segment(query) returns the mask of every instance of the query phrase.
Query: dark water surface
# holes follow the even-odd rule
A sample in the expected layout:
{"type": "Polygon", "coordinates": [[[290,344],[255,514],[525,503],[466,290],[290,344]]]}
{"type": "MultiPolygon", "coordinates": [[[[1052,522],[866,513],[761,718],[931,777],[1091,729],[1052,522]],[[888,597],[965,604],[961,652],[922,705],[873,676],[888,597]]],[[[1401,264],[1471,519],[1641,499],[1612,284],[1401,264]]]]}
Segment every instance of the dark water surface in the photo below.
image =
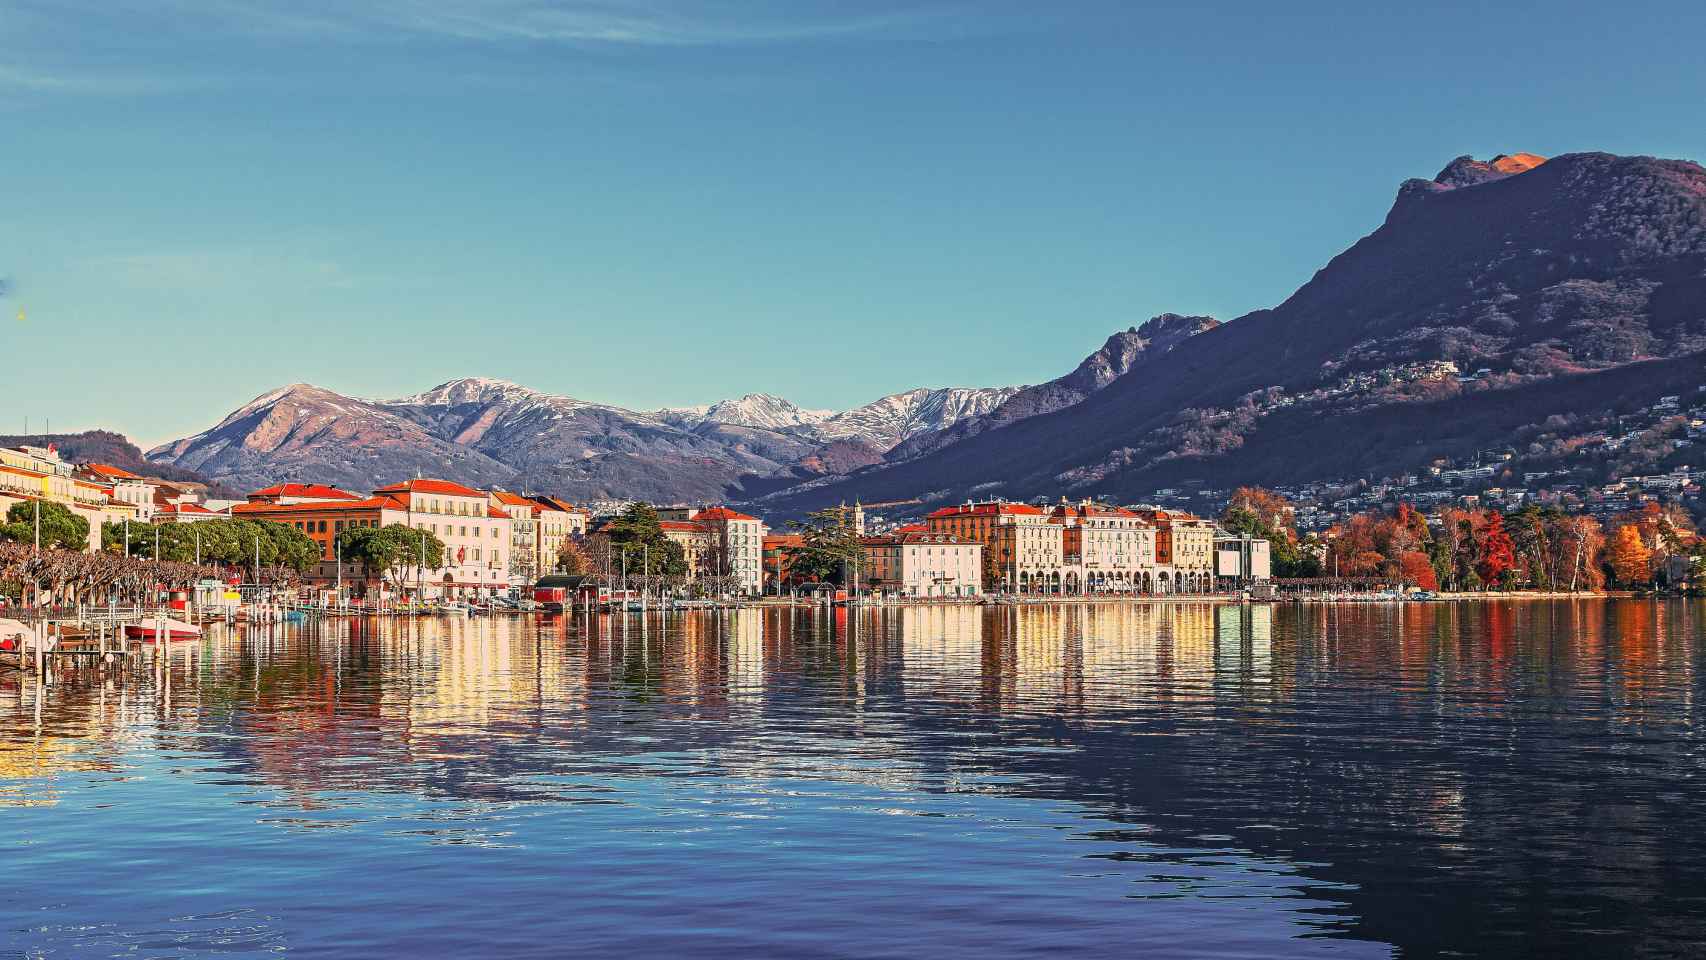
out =
{"type": "Polygon", "coordinates": [[[1702,605],[1585,601],[1392,606],[1217,606],[1191,603],[835,612],[750,611],[601,619],[589,637],[578,621],[361,622],[219,631],[157,680],[147,668],[115,680],[68,673],[43,690],[15,673],[0,675],[0,957],[404,956],[909,957],[1699,956],[1706,952],[1706,764],[1701,726],[1702,605]]]}

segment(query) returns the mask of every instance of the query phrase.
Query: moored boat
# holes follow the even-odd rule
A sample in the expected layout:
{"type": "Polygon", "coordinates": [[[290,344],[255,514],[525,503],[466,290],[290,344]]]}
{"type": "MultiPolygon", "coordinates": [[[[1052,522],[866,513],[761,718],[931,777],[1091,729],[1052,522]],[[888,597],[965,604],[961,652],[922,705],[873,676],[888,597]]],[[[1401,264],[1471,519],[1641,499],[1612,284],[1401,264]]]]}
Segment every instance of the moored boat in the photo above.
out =
{"type": "Polygon", "coordinates": [[[157,642],[163,635],[167,642],[198,639],[202,633],[201,628],[186,622],[169,618],[149,618],[138,623],[126,624],[123,629],[125,638],[147,643],[157,642]]]}
{"type": "Polygon", "coordinates": [[[37,635],[34,630],[19,620],[0,618],[0,653],[20,653],[27,649],[33,648],[37,635]]]}

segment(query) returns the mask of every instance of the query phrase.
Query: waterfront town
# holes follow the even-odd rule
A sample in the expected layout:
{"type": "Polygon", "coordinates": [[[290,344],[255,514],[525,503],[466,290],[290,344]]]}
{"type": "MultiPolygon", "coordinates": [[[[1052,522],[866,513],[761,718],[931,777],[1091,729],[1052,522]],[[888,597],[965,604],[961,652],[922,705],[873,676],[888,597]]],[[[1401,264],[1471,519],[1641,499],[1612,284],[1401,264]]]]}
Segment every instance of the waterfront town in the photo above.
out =
{"type": "MultiPolygon", "coordinates": [[[[830,583],[899,598],[969,598],[991,593],[1061,595],[1198,594],[1245,589],[1271,579],[1268,540],[1230,531],[1194,514],[1148,506],[1114,506],[1087,501],[1046,503],[974,502],[940,508],[913,522],[895,523],[869,516],[859,503],[831,511],[826,522],[783,527],[724,505],[606,504],[595,510],[547,495],[476,489],[446,480],[418,478],[359,492],[313,482],[286,482],[251,491],[242,500],[207,498],[190,486],[149,478],[103,463],[64,463],[53,446],[0,448],[0,507],[20,536],[36,535],[29,523],[35,504],[50,504],[86,521],[82,549],[153,557],[153,530],[224,521],[266,521],[286,528],[313,546],[297,572],[304,591],[335,590],[343,598],[478,602],[528,599],[539,583],[568,573],[615,582],[669,584],[679,592],[731,597],[779,595],[830,583]],[[381,570],[360,552],[362,538],[395,527],[414,532],[381,570]],[[824,525],[843,542],[824,547],[824,525]]],[[[175,529],[170,540],[182,551],[201,541],[175,529]]],[[[208,560],[198,547],[182,560],[208,560]]]]}
{"type": "Polygon", "coordinates": [[[542,596],[596,585],[605,601],[639,591],[662,598],[732,601],[765,597],[868,595],[896,600],[960,600],[990,596],[1074,597],[1195,595],[1358,590],[1428,593],[1495,589],[1557,591],[1688,587],[1706,555],[1688,503],[1701,489],[1688,465],[1655,476],[1630,476],[1584,493],[1515,494],[1493,485],[1513,472],[1510,451],[1492,451],[1483,466],[1440,465],[1421,477],[1365,485],[1357,494],[1324,503],[1318,489],[1157,491],[1157,502],[1119,505],[1085,499],[985,500],[891,514],[854,502],[781,524],[724,504],[575,503],[540,493],[474,487],[424,476],[358,492],[308,480],[277,483],[234,497],[214,497],[205,485],[148,477],[109,464],[66,462],[53,445],[0,447],[0,542],[218,567],[229,583],[287,583],[304,602],[371,607],[438,604],[531,606],[542,596]]]}

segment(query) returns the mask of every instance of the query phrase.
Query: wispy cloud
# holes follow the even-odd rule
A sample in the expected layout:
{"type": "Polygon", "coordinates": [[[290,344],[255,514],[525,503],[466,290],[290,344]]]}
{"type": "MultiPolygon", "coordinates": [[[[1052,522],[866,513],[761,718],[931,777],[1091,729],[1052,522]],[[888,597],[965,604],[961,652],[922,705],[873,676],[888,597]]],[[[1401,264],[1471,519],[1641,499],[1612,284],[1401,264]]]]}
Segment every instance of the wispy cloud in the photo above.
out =
{"type": "Polygon", "coordinates": [[[0,34],[13,41],[0,61],[0,93],[51,95],[146,95],[222,85],[233,77],[295,71],[295,65],[275,60],[284,51],[337,45],[388,48],[419,42],[500,48],[526,45],[616,49],[712,47],[788,43],[900,30],[940,19],[964,0],[0,0],[0,34]]]}
{"type": "Polygon", "coordinates": [[[877,31],[915,23],[932,15],[934,5],[898,0],[862,0],[858,3],[763,0],[426,0],[208,0],[70,0],[93,12],[125,13],[162,22],[198,22],[254,35],[293,38],[385,39],[410,34],[486,42],[514,41],[620,45],[689,46],[790,41],[877,31]]]}
{"type": "Polygon", "coordinates": [[[105,256],[91,259],[86,266],[118,287],[156,293],[205,293],[212,290],[319,289],[346,289],[354,286],[354,279],[336,263],[296,252],[233,248],[213,250],[180,250],[105,256]]]}
{"type": "Polygon", "coordinates": [[[185,76],[172,77],[158,76],[137,72],[117,72],[61,66],[45,67],[0,63],[0,91],[85,95],[148,95],[182,90],[199,85],[201,81],[185,76]]]}

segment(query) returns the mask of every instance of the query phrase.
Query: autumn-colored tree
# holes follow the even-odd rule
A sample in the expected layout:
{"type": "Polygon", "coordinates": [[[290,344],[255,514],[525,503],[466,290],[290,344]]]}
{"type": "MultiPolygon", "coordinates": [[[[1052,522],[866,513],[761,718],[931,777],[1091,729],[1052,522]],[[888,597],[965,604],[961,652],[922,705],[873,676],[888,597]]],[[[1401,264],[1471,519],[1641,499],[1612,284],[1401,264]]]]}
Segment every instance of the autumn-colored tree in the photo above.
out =
{"type": "Polygon", "coordinates": [[[593,565],[587,553],[573,537],[565,537],[555,559],[556,571],[564,574],[575,575],[588,575],[592,573],[593,565]]]}
{"type": "Polygon", "coordinates": [[[1605,546],[1605,537],[1601,525],[1590,516],[1566,516],[1559,519],[1553,541],[1558,547],[1562,561],[1557,579],[1558,586],[1572,590],[1597,590],[1604,586],[1601,557],[1605,546]]]}
{"type": "Polygon", "coordinates": [[[1295,507],[1289,499],[1273,491],[1258,487],[1241,486],[1235,489],[1229,499],[1225,509],[1226,513],[1240,510],[1249,512],[1261,524],[1290,543],[1296,543],[1295,516],[1295,507]]]}
{"type": "Polygon", "coordinates": [[[1476,571],[1484,585],[1490,589],[1499,586],[1507,572],[1515,566],[1516,559],[1514,543],[1505,528],[1503,515],[1493,510],[1487,514],[1485,523],[1477,539],[1476,560],[1476,571]]]}
{"type": "Polygon", "coordinates": [[[1427,554],[1419,551],[1409,551],[1400,555],[1397,560],[1400,579],[1405,583],[1423,590],[1433,591],[1439,589],[1437,577],[1427,554]]]}
{"type": "Polygon", "coordinates": [[[1628,523],[1616,528],[1607,559],[1617,579],[1625,585],[1632,586],[1648,583],[1652,577],[1652,552],[1644,542],[1638,524],[1628,523]]]}

